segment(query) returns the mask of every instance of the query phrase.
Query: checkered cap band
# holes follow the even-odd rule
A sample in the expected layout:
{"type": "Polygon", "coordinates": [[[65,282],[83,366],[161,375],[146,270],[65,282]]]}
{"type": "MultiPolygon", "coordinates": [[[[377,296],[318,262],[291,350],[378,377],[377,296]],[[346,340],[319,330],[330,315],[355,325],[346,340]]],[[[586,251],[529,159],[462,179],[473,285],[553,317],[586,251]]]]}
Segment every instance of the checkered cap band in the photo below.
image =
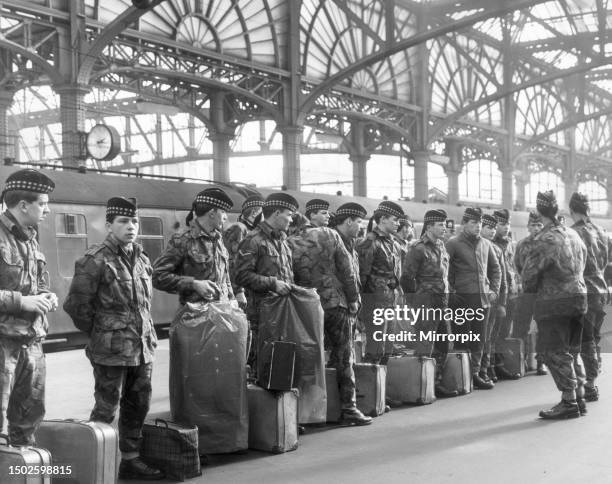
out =
{"type": "Polygon", "coordinates": [[[379,205],[375,211],[375,214],[382,214],[395,216],[399,218],[403,216],[403,213],[387,205],[381,205],[383,204],[379,205]]]}
{"type": "Polygon", "coordinates": [[[552,191],[548,191],[543,193],[542,192],[538,192],[536,200],[536,205],[544,207],[553,207],[557,205],[556,197],[552,191]]]}
{"type": "Polygon", "coordinates": [[[496,227],[497,223],[497,219],[493,216],[486,214],[482,216],[482,224],[491,227],[496,227]]]}
{"type": "Polygon", "coordinates": [[[424,222],[426,223],[431,222],[444,222],[447,220],[447,216],[446,212],[442,211],[436,211],[438,210],[434,211],[429,211],[425,214],[424,218],[424,222]]]}
{"type": "Polygon", "coordinates": [[[498,223],[508,223],[510,220],[510,215],[508,211],[504,209],[505,210],[498,210],[494,211],[493,215],[498,223]]]}
{"type": "Polygon", "coordinates": [[[338,209],[335,213],[336,216],[352,216],[356,217],[365,218],[367,212],[354,209],[346,208],[344,209],[338,209]]]}
{"type": "Polygon", "coordinates": [[[7,181],[4,191],[24,190],[39,193],[50,193],[53,191],[54,187],[44,183],[35,182],[31,181],[19,180],[12,180],[8,182],[7,181]]]}
{"type": "Polygon", "coordinates": [[[242,210],[245,210],[249,208],[259,207],[263,207],[264,205],[264,201],[262,200],[249,200],[244,202],[242,206],[242,210]]]}
{"type": "Polygon", "coordinates": [[[480,210],[469,207],[464,211],[463,218],[469,220],[481,221],[482,219],[482,214],[480,210]]]}
{"type": "Polygon", "coordinates": [[[106,210],[106,215],[113,215],[122,216],[133,217],[137,215],[137,209],[133,208],[122,207],[114,206],[109,206],[106,210]]]}
{"type": "Polygon", "coordinates": [[[311,205],[307,205],[306,209],[308,210],[306,211],[328,210],[329,206],[329,204],[315,204],[311,205]]]}
{"type": "Polygon", "coordinates": [[[231,204],[217,198],[204,195],[198,195],[195,200],[195,204],[209,205],[226,211],[230,210],[232,206],[231,204]]]}
{"type": "Polygon", "coordinates": [[[285,201],[279,200],[269,200],[271,201],[266,201],[264,205],[266,207],[279,207],[293,211],[295,211],[299,208],[297,206],[291,203],[285,201]]]}

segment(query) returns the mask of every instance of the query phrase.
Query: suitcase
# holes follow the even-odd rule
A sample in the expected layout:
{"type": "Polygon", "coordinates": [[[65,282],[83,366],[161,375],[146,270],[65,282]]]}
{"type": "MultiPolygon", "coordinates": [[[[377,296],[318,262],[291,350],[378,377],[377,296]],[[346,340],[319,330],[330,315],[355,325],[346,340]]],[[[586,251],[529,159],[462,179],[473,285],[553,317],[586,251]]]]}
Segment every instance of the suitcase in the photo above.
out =
{"type": "Polygon", "coordinates": [[[357,406],[360,411],[366,415],[374,417],[381,415],[385,412],[386,400],[386,386],[387,368],[383,365],[362,363],[354,365],[355,378],[356,382],[356,394],[357,406]]]}
{"type": "Polygon", "coordinates": [[[339,422],[341,415],[341,406],[340,397],[335,368],[326,368],[326,377],[327,399],[327,415],[326,422],[339,422]]]}
{"type": "MultiPolygon", "coordinates": [[[[15,447],[8,445],[8,438],[4,435],[0,435],[0,476],[4,477],[0,480],[3,482],[30,484],[51,484],[51,478],[50,473],[43,472],[36,474],[32,472],[28,473],[28,466],[52,466],[51,453],[47,449],[34,447],[15,447]]],[[[65,474],[64,477],[72,477],[65,474]]]]}
{"type": "MultiPolygon", "coordinates": [[[[112,484],[117,482],[118,464],[120,458],[117,432],[111,425],[99,422],[72,420],[45,420],[41,424],[36,434],[37,445],[49,450],[52,455],[53,465],[71,465],[71,476],[66,476],[75,484],[112,484]]],[[[53,481],[62,482],[59,477],[53,481]]]]}
{"type": "Polygon", "coordinates": [[[258,383],[262,388],[270,390],[289,391],[293,388],[293,383],[295,367],[296,344],[292,342],[280,341],[274,341],[263,345],[261,353],[258,357],[258,383]]]}
{"type": "Polygon", "coordinates": [[[456,390],[460,396],[471,393],[473,389],[473,383],[471,374],[470,359],[470,352],[448,352],[442,374],[441,384],[450,391],[456,390]]]}
{"type": "Polygon", "coordinates": [[[145,422],[142,432],[143,439],[140,453],[142,460],[155,467],[164,471],[166,478],[182,481],[202,475],[198,450],[198,430],[197,426],[188,427],[156,418],[154,423],[145,422]]]}
{"type": "Polygon", "coordinates": [[[282,453],[297,449],[298,445],[298,391],[294,390],[285,392],[269,391],[254,385],[248,385],[247,389],[249,413],[249,448],[275,453],[282,453]]]}
{"type": "Polygon", "coordinates": [[[525,353],[523,340],[518,338],[507,338],[502,341],[496,351],[502,354],[502,360],[505,368],[512,374],[520,374],[521,377],[525,376],[525,353]]]}
{"type": "Polygon", "coordinates": [[[395,402],[410,403],[422,405],[432,403],[436,400],[435,395],[435,360],[431,358],[419,356],[390,357],[387,363],[387,375],[386,386],[387,398],[395,402]]]}

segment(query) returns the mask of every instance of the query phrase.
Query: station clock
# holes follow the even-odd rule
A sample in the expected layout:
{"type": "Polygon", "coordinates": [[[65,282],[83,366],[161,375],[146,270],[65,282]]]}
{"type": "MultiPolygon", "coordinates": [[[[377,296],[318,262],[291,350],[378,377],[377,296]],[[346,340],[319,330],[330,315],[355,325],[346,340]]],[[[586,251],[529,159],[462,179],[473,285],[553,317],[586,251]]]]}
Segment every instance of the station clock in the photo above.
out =
{"type": "Polygon", "coordinates": [[[87,154],[91,157],[100,161],[113,159],[119,154],[121,146],[120,145],[120,136],[118,132],[114,127],[103,124],[97,124],[90,130],[86,137],[87,154]]]}

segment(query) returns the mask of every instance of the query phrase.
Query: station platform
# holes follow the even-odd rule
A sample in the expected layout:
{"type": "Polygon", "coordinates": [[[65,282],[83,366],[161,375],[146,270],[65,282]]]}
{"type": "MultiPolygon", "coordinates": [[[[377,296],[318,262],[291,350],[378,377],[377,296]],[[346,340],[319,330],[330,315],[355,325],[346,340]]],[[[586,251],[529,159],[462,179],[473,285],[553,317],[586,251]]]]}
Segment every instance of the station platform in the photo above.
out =
{"type": "MultiPolygon", "coordinates": [[[[612,482],[612,460],[608,457],[612,446],[612,354],[603,354],[603,372],[598,381],[601,401],[589,403],[587,416],[565,421],[544,421],[538,418],[538,410],[550,408],[561,398],[550,376],[536,376],[533,372],[518,381],[500,381],[493,390],[475,390],[471,395],[439,400],[430,405],[399,407],[376,419],[371,426],[346,428],[334,426],[308,427],[296,451],[278,455],[249,450],[246,454],[212,456],[201,477],[186,481],[192,483],[306,484],[415,483],[561,483],[612,482]]],[[[91,367],[82,349],[47,355],[47,418],[70,418],[87,419],[93,404],[93,379],[91,367]]],[[[154,369],[153,394],[150,417],[169,416],[168,387],[169,356],[167,340],[161,340],[157,351],[154,369]]],[[[609,332],[605,338],[604,350],[611,351],[611,339],[609,332]]]]}

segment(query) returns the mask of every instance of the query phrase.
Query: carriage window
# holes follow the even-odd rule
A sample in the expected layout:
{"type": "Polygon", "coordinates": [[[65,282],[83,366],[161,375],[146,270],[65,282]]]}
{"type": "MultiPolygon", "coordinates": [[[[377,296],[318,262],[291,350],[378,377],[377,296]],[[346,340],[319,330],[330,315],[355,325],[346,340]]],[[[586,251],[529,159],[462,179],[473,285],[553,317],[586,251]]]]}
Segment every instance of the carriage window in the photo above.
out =
{"type": "Polygon", "coordinates": [[[58,266],[59,274],[63,277],[73,277],[75,260],[83,255],[87,248],[87,229],[85,216],[82,214],[58,213],[55,216],[55,224],[57,243],[58,266]]]}
{"type": "Polygon", "coordinates": [[[144,250],[148,255],[152,263],[162,253],[164,241],[162,219],[155,217],[139,217],[140,229],[140,235],[139,240],[142,245],[144,250]]]}

